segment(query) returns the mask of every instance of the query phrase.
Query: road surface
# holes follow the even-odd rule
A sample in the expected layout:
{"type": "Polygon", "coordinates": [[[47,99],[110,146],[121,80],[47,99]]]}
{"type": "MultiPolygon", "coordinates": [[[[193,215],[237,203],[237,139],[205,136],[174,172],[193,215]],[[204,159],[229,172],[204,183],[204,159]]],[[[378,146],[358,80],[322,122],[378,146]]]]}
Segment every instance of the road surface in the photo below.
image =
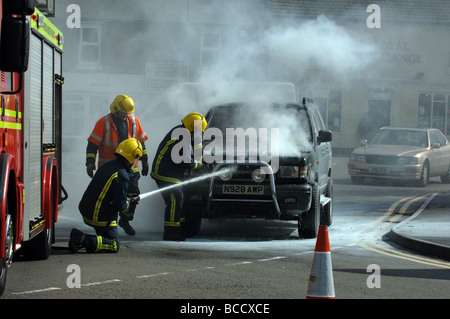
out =
{"type": "MultiPolygon", "coordinates": [[[[138,232],[134,237],[127,236],[121,229],[121,247],[118,254],[72,254],[66,249],[71,227],[77,227],[91,233],[89,227],[83,225],[76,212],[62,213],[57,225],[57,237],[50,259],[43,261],[24,261],[17,257],[8,273],[7,284],[3,298],[19,299],[32,298],[159,299],[189,299],[178,302],[172,312],[188,311],[187,302],[191,300],[190,306],[200,306],[203,299],[249,299],[259,303],[268,303],[283,299],[303,299],[307,296],[308,281],[314,255],[315,239],[298,240],[296,222],[255,220],[203,220],[202,230],[199,235],[184,242],[167,242],[162,240],[162,224],[147,227],[143,219],[136,218],[134,222],[138,232]]],[[[413,187],[399,183],[387,184],[377,182],[354,186],[346,173],[346,158],[334,158],[334,219],[329,231],[335,293],[337,299],[352,298],[449,298],[450,263],[433,257],[419,255],[396,245],[390,241],[387,235],[392,226],[414,213],[433,193],[447,191],[449,186],[433,179],[426,188],[413,187]]],[[[226,311],[221,301],[215,311],[226,311]]],[[[204,308],[191,308],[198,311],[204,308]]]]}

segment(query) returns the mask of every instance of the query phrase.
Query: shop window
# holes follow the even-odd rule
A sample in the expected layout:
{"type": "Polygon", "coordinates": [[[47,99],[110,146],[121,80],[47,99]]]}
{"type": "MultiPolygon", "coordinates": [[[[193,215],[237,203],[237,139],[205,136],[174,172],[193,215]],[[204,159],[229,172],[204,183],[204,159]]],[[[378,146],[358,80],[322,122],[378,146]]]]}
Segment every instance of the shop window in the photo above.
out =
{"type": "Polygon", "coordinates": [[[434,96],[433,103],[433,107],[432,128],[436,128],[441,130],[441,132],[445,132],[445,124],[446,106],[445,95],[441,94],[436,94],[434,96]]]}
{"type": "Polygon", "coordinates": [[[421,128],[426,128],[430,127],[431,119],[431,113],[432,99],[431,94],[425,93],[419,95],[418,116],[418,127],[421,128]]]}
{"type": "Polygon", "coordinates": [[[450,111],[449,107],[450,101],[450,95],[440,94],[423,93],[419,95],[418,108],[418,128],[436,128],[447,135],[450,135],[450,111]]]}

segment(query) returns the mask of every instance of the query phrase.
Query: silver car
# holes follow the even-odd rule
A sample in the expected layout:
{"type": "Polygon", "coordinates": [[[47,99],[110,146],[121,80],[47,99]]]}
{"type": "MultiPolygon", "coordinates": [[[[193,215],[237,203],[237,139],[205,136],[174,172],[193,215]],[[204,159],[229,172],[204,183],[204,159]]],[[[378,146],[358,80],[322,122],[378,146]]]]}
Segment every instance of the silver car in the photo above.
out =
{"type": "Polygon", "coordinates": [[[366,140],[361,147],[355,149],[351,154],[348,165],[348,172],[351,177],[352,182],[357,183],[362,182],[364,178],[380,178],[404,180],[412,181],[419,186],[426,186],[430,177],[440,176],[442,183],[450,183],[450,144],[446,137],[437,129],[426,129],[391,127],[383,127],[376,134],[368,144],[366,140]]]}

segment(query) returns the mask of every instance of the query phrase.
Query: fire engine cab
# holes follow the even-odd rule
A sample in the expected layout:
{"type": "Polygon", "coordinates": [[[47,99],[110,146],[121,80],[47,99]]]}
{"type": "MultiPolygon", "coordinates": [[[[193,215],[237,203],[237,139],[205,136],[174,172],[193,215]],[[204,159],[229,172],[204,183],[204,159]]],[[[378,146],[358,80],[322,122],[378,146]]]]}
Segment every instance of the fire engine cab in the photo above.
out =
{"type": "Polygon", "coordinates": [[[1,106],[0,117],[0,296],[5,288],[7,271],[12,262],[14,253],[22,253],[25,259],[48,259],[54,239],[54,227],[62,201],[67,198],[67,194],[61,184],[61,168],[62,138],[61,134],[62,88],[63,81],[62,70],[63,35],[35,6],[35,0],[0,0],[0,92],[1,106]]]}

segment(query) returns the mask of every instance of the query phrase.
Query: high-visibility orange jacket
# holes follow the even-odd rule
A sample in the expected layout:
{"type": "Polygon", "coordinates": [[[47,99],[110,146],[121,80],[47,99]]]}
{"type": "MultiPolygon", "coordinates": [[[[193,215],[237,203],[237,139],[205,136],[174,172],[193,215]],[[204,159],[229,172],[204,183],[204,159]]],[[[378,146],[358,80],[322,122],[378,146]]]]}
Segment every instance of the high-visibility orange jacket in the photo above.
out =
{"type": "MultiPolygon", "coordinates": [[[[98,147],[98,167],[107,162],[116,158],[114,154],[117,147],[120,142],[116,127],[113,120],[113,115],[110,113],[98,120],[91,134],[88,139],[88,141],[94,144],[98,147]]],[[[128,138],[135,138],[143,143],[149,138],[142,128],[138,119],[133,114],[129,114],[127,120],[128,134],[128,138]]],[[[87,161],[90,157],[95,162],[96,153],[87,153],[87,161]]],[[[146,149],[143,154],[146,155],[146,149]]],[[[136,163],[133,168],[137,167],[136,163]]]]}

